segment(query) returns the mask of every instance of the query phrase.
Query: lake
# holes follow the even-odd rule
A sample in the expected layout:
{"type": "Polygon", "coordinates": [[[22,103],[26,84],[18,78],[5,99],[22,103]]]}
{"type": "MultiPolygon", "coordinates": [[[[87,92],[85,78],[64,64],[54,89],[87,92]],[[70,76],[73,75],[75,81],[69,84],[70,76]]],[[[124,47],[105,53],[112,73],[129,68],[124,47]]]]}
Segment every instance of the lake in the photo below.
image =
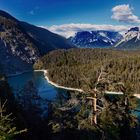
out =
{"type": "MultiPolygon", "coordinates": [[[[66,92],[66,90],[59,89],[55,87],[48,83],[49,82],[45,79],[44,72],[29,72],[15,76],[10,77],[9,76],[8,81],[10,85],[13,89],[15,91],[17,90],[15,89],[21,88],[29,81],[33,81],[34,84],[38,91],[39,96],[43,99],[53,100],[57,97],[58,91],[59,93],[60,94],[66,92]]],[[[140,112],[136,112],[133,114],[136,114],[140,119],[140,112]]],[[[138,103],[138,108],[136,109],[140,110],[140,101],[138,98],[139,105],[138,103]]]]}
{"type": "Polygon", "coordinates": [[[13,89],[15,91],[20,88],[21,89],[28,81],[32,81],[37,89],[38,91],[39,96],[43,98],[44,99],[52,100],[55,99],[55,98],[57,94],[58,89],[48,83],[46,79],[45,80],[44,72],[29,72],[15,76],[10,77],[9,76],[8,81],[10,85],[13,89]]]}

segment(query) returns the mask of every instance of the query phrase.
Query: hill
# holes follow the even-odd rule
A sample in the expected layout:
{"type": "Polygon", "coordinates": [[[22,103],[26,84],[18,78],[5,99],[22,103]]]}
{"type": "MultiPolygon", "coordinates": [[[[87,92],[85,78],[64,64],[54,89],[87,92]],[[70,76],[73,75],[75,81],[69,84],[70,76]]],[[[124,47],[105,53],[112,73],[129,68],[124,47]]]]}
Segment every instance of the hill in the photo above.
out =
{"type": "MultiPolygon", "coordinates": [[[[88,89],[88,84],[92,86],[89,88],[93,88],[94,85],[100,72],[102,67],[107,74],[107,78],[108,80],[113,82],[114,83],[120,82],[124,83],[127,88],[128,89],[132,89],[134,94],[135,93],[139,93],[140,91],[139,85],[140,69],[140,60],[139,51],[122,51],[118,50],[102,49],[72,49],[68,50],[60,50],[51,52],[47,55],[42,58],[35,64],[35,68],[38,69],[47,69],[49,73],[49,78],[54,82],[59,84],[59,85],[84,89],[88,89]]],[[[107,90],[111,90],[113,89],[109,89],[107,90]]]]}

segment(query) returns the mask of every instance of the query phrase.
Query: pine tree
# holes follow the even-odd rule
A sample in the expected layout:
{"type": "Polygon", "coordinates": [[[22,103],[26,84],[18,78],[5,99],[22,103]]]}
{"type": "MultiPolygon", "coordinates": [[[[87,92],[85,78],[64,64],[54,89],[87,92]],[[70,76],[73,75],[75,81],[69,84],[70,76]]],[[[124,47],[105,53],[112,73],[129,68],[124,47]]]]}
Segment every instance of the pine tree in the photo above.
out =
{"type": "Polygon", "coordinates": [[[27,131],[27,129],[22,130],[18,131],[16,127],[14,126],[13,122],[14,118],[12,118],[12,113],[8,114],[6,114],[6,112],[5,105],[7,101],[6,101],[2,104],[0,100],[0,140],[11,140],[17,135],[27,131]]]}

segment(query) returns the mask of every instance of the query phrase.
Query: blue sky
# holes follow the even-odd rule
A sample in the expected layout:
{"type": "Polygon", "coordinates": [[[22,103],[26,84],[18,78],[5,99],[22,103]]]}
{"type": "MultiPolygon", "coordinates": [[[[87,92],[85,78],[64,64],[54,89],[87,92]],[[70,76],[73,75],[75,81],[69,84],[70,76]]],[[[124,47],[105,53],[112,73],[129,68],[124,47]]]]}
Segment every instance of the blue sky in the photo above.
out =
{"type": "Polygon", "coordinates": [[[85,26],[85,24],[90,25],[88,24],[101,25],[110,25],[117,26],[121,25],[126,26],[135,26],[140,24],[139,20],[140,14],[140,0],[0,0],[0,9],[7,11],[20,20],[22,20],[39,26],[43,26],[47,28],[50,28],[52,31],[55,24],[57,27],[61,27],[60,29],[61,31],[62,25],[71,25],[76,24],[77,26],[80,24],[85,26]],[[121,11],[122,9],[123,14],[122,16],[121,11]],[[117,7],[118,6],[123,6],[121,7],[117,7]],[[116,6],[116,9],[113,10],[116,6]],[[124,13],[123,9],[125,9],[124,13]],[[130,17],[125,17],[128,16],[130,17]]]}

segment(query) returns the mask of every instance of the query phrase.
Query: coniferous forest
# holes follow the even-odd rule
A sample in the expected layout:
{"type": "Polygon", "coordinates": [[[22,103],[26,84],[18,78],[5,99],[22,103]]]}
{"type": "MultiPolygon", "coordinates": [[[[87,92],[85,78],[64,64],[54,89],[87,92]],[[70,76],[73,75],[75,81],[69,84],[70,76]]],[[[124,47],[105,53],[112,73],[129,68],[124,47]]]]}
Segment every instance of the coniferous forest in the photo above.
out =
{"type": "Polygon", "coordinates": [[[90,83],[93,87],[101,69],[102,67],[104,70],[107,74],[107,79],[114,82],[120,82],[124,83],[127,88],[131,88],[133,91],[133,93],[140,93],[140,85],[139,87],[140,78],[139,80],[140,74],[140,61],[139,51],[124,51],[105,49],[72,49],[68,50],[64,50],[54,51],[45,56],[38,61],[34,66],[35,68],[40,69],[46,69],[48,70],[50,79],[55,82],[61,85],[78,88],[86,89],[87,87],[87,83],[90,83]]]}
{"type": "Polygon", "coordinates": [[[140,61],[139,52],[137,51],[124,51],[104,49],[72,49],[68,50],[62,50],[54,51],[45,56],[38,61],[34,66],[35,69],[47,69],[49,78],[54,82],[60,85],[68,87],[72,87],[81,89],[85,92],[76,94],[77,93],[71,93],[70,98],[65,102],[55,106],[53,110],[57,110],[53,114],[51,123],[52,129],[54,133],[65,138],[70,135],[76,139],[104,139],[108,140],[117,139],[137,139],[138,136],[137,131],[139,129],[138,120],[134,112],[137,105],[137,101],[133,94],[139,94],[140,61]],[[123,92],[123,95],[109,95],[105,94],[105,91],[123,92]],[[83,133],[81,134],[81,130],[83,133]]]}

